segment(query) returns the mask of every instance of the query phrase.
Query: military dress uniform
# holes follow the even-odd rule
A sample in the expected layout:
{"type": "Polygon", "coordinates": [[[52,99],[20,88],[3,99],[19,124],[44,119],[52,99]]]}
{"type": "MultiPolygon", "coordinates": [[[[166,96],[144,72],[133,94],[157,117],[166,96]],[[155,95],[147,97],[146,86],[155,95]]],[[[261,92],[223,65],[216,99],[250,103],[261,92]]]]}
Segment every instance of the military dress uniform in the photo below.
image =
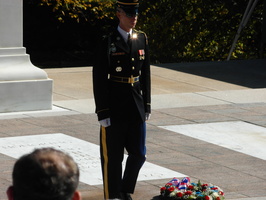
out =
{"type": "Polygon", "coordinates": [[[114,30],[112,33],[104,38],[97,55],[96,62],[93,68],[93,85],[97,116],[99,121],[103,119],[110,118],[111,126],[105,127],[101,126],[100,135],[100,149],[105,199],[119,198],[119,193],[133,193],[134,191],[139,171],[146,159],[146,149],[145,144],[146,134],[145,113],[151,113],[151,88],[149,54],[148,44],[146,34],[140,31],[132,30],[131,38],[127,43],[118,31],[114,30]],[[122,163],[124,156],[124,148],[128,153],[124,174],[122,174],[122,163]]]}

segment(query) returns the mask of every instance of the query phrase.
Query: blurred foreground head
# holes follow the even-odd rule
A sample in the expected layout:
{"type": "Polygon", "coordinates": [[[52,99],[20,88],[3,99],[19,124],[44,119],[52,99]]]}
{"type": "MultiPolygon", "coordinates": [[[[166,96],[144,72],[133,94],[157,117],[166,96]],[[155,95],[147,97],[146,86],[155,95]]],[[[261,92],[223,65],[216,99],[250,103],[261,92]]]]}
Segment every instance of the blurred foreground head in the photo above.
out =
{"type": "Polygon", "coordinates": [[[77,165],[71,157],[61,151],[50,148],[43,148],[41,149],[36,149],[31,153],[23,156],[17,160],[14,166],[12,177],[13,181],[13,185],[8,188],[7,194],[9,200],[77,200],[81,199],[80,194],[77,190],[77,188],[79,181],[79,169],[77,165]]]}

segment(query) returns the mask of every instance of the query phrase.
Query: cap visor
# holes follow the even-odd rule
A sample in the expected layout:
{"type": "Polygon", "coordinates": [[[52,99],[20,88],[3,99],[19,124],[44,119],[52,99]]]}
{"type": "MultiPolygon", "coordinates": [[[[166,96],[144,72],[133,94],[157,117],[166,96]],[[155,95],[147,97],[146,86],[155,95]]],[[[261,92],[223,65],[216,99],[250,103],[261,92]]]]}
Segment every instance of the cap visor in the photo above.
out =
{"type": "Polygon", "coordinates": [[[138,12],[138,8],[122,8],[126,13],[135,14],[139,13],[138,12]]]}

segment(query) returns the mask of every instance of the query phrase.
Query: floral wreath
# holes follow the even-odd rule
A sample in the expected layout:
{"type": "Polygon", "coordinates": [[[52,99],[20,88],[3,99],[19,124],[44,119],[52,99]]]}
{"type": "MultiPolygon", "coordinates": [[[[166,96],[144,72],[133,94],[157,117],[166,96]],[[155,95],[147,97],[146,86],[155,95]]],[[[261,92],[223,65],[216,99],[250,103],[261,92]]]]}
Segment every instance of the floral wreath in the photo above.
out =
{"type": "Polygon", "coordinates": [[[166,200],[183,200],[187,199],[204,200],[223,200],[225,199],[223,190],[219,187],[211,184],[202,184],[199,180],[198,183],[190,183],[190,177],[186,177],[181,180],[174,178],[172,180],[165,184],[165,186],[160,189],[161,199],[166,200]]]}

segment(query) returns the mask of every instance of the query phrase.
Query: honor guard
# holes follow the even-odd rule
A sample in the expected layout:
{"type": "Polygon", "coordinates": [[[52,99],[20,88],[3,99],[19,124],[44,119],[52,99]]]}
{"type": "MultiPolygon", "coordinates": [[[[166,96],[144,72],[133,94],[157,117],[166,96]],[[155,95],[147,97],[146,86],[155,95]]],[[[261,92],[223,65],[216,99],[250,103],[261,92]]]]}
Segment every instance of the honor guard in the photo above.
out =
{"type": "Polygon", "coordinates": [[[146,125],[145,121],[149,119],[151,108],[151,91],[150,68],[148,41],[145,33],[134,29],[137,22],[138,16],[139,0],[119,0],[116,4],[116,14],[119,20],[118,26],[114,28],[106,38],[105,36],[99,47],[95,64],[93,67],[93,85],[97,116],[101,126],[100,133],[100,145],[101,161],[104,191],[104,199],[115,199],[132,200],[131,196],[134,192],[139,172],[146,158],[146,148],[145,144],[146,136],[146,125]],[[125,168],[123,174],[122,165],[124,157],[124,149],[128,154],[125,168]]]}

